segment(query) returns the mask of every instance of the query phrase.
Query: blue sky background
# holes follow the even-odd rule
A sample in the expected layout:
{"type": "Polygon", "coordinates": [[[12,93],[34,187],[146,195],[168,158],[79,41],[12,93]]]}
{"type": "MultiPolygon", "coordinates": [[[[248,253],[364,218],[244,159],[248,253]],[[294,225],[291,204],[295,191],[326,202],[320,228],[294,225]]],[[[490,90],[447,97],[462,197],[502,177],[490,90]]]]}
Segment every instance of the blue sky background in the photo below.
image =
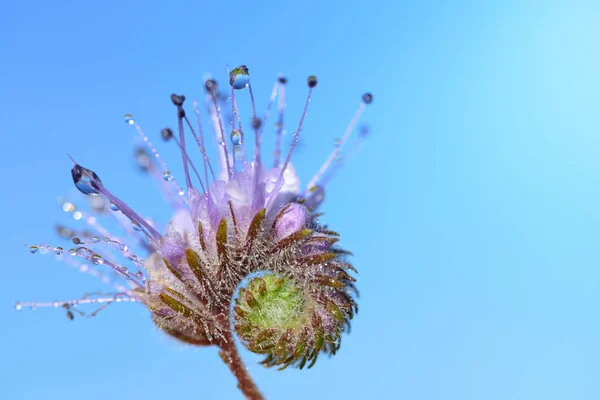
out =
{"type": "MultiPolygon", "coordinates": [[[[600,213],[600,73],[600,3],[592,1],[482,1],[462,2],[402,1],[208,2],[174,2],[160,6],[147,2],[6,2],[0,8],[0,126],[3,143],[0,154],[4,170],[0,208],[1,234],[0,349],[2,364],[0,399],[194,399],[241,398],[234,380],[213,349],[190,350],[165,339],[154,327],[141,305],[115,304],[94,318],[69,321],[61,310],[14,311],[14,300],[66,300],[102,288],[100,283],[46,256],[28,254],[24,243],[60,243],[51,225],[69,220],[56,203],[56,195],[73,193],[67,152],[100,175],[105,183],[136,209],[165,223],[170,213],[149,179],[136,172],[131,158],[136,134],[122,120],[123,113],[132,112],[151,136],[176,121],[168,95],[177,91],[199,99],[206,72],[225,82],[226,65],[248,64],[259,107],[265,108],[274,78],[281,72],[289,76],[287,121],[297,121],[304,101],[306,75],[320,76],[294,164],[304,182],[311,178],[353,114],[363,92],[372,90],[375,100],[364,115],[373,132],[362,152],[343,168],[328,189],[324,219],[342,234],[342,243],[356,254],[353,260],[360,271],[361,310],[338,355],[308,371],[263,369],[253,354],[244,352],[251,373],[269,399],[341,398],[465,399],[599,399],[600,362],[600,253],[598,249],[600,213]]],[[[180,160],[172,147],[160,143],[162,153],[177,174],[180,160]]]]}

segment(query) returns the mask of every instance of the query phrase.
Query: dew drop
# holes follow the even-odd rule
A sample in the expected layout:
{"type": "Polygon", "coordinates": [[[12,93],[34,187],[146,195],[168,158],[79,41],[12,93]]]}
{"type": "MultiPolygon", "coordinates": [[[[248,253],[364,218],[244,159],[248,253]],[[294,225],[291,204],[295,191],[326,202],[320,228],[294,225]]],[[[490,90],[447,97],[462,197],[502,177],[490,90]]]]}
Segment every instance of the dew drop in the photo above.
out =
{"type": "Polygon", "coordinates": [[[307,83],[310,88],[313,88],[317,86],[318,82],[317,77],[313,75],[312,75],[307,78],[307,83]]]}
{"type": "Polygon", "coordinates": [[[168,141],[172,138],[173,138],[173,131],[169,128],[168,127],[161,130],[161,136],[163,140],[168,141]]]}
{"type": "Polygon", "coordinates": [[[183,189],[179,189],[178,194],[178,195],[183,196],[184,196],[185,193],[183,189]]]}
{"type": "Polygon", "coordinates": [[[363,102],[366,104],[371,104],[373,100],[373,97],[371,93],[365,93],[362,97],[363,102]]]}
{"type": "Polygon", "coordinates": [[[75,210],[75,206],[72,203],[68,202],[64,202],[62,205],[62,207],[63,211],[67,212],[71,212],[75,210]]]}
{"type": "Polygon", "coordinates": [[[72,248],[70,249],[69,250],[69,254],[74,255],[78,252],[74,249],[72,248]]]}
{"type": "Polygon", "coordinates": [[[92,239],[93,243],[99,243],[101,241],[100,237],[96,236],[95,235],[92,239]]]}
{"type": "Polygon", "coordinates": [[[52,307],[58,308],[60,305],[61,304],[57,301],[53,301],[52,305],[54,306],[52,307]]]}
{"type": "Polygon", "coordinates": [[[41,247],[40,250],[40,254],[42,254],[43,255],[48,253],[48,249],[45,247],[41,247]]]}
{"type": "Polygon", "coordinates": [[[73,214],[73,219],[78,220],[82,218],[83,214],[79,211],[75,211],[73,214]]]}
{"type": "Polygon", "coordinates": [[[104,261],[102,257],[101,256],[97,254],[93,254],[90,259],[93,264],[96,265],[100,265],[104,263],[104,261]]]}
{"type": "Polygon", "coordinates": [[[173,176],[169,171],[165,171],[163,174],[163,179],[168,182],[173,180],[173,176]]]}
{"type": "Polygon", "coordinates": [[[119,247],[121,252],[127,252],[128,250],[128,246],[124,244],[120,244],[119,247]]]}
{"type": "Polygon", "coordinates": [[[247,87],[250,79],[248,69],[245,65],[242,65],[233,69],[230,73],[230,84],[233,88],[238,90],[243,89],[247,87]]]}
{"type": "Polygon", "coordinates": [[[137,223],[132,221],[132,228],[136,231],[141,231],[141,227],[137,223]]]}
{"type": "Polygon", "coordinates": [[[335,147],[339,147],[341,143],[341,140],[339,138],[335,138],[334,141],[334,145],[335,147]]]}
{"type": "Polygon", "coordinates": [[[126,115],[125,113],[124,119],[127,124],[131,125],[135,124],[135,122],[133,118],[132,114],[128,113],[126,115]]]}
{"type": "Polygon", "coordinates": [[[34,245],[30,246],[29,245],[29,249],[30,253],[34,254],[38,252],[39,251],[39,247],[34,245]]]}
{"type": "Polygon", "coordinates": [[[21,303],[18,302],[14,304],[15,309],[17,310],[21,310],[22,308],[22,307],[21,303]]]}
{"type": "Polygon", "coordinates": [[[120,210],[118,206],[112,202],[110,202],[110,209],[113,211],[118,211],[120,210]]]}
{"type": "Polygon", "coordinates": [[[241,135],[239,130],[233,130],[231,133],[231,141],[233,144],[234,145],[239,145],[241,142],[241,135]]]}
{"type": "Polygon", "coordinates": [[[65,250],[61,247],[59,246],[54,248],[54,251],[56,255],[62,255],[64,251],[65,250]]]}
{"type": "Polygon", "coordinates": [[[102,184],[101,180],[96,173],[77,164],[71,169],[72,176],[74,183],[78,190],[84,194],[89,195],[94,195],[98,194],[98,186],[102,184]]]}
{"type": "Polygon", "coordinates": [[[83,242],[79,239],[81,238],[76,237],[72,238],[72,240],[73,244],[77,245],[82,243],[83,242]]]}

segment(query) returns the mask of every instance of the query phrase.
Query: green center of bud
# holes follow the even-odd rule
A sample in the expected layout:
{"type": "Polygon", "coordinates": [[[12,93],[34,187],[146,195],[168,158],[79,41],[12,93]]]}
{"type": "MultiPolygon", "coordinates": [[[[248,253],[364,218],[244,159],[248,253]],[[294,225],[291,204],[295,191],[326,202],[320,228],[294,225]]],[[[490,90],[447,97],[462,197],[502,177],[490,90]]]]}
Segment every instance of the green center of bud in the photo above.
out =
{"type": "Polygon", "coordinates": [[[298,328],[305,321],[304,314],[305,299],[301,289],[297,287],[291,279],[281,277],[274,274],[265,274],[264,276],[252,279],[247,288],[240,290],[236,309],[237,315],[243,315],[245,323],[259,329],[271,329],[284,330],[290,328],[298,328]]]}
{"type": "Polygon", "coordinates": [[[267,274],[260,278],[256,278],[251,281],[249,286],[248,291],[255,300],[251,306],[247,302],[247,319],[250,323],[263,328],[276,328],[280,329],[295,328],[301,323],[304,305],[304,297],[302,291],[289,279],[279,277],[273,274],[267,274]]]}

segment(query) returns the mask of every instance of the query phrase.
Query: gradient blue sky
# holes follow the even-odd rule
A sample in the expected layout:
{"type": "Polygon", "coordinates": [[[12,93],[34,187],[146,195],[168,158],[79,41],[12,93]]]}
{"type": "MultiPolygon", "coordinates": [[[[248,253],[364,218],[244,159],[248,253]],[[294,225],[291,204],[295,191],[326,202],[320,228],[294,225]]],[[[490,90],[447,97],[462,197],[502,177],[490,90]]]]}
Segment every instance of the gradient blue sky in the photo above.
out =
{"type": "MultiPolygon", "coordinates": [[[[212,349],[192,350],[176,345],[156,331],[142,306],[115,304],[95,318],[69,321],[61,310],[14,311],[14,300],[66,300],[101,288],[101,284],[45,256],[28,254],[24,243],[57,243],[51,224],[69,221],[56,204],[56,196],[72,192],[67,152],[94,171],[132,206],[164,222],[170,215],[150,181],[137,173],[132,164],[134,132],[121,121],[124,112],[132,112],[151,135],[175,121],[168,95],[177,91],[198,98],[207,71],[224,81],[226,65],[248,64],[259,105],[265,107],[274,77],[282,71],[289,77],[288,121],[297,121],[304,100],[306,75],[315,74],[320,78],[294,162],[304,182],[312,176],[349,120],[365,90],[373,91],[376,100],[364,115],[373,132],[363,151],[337,175],[327,194],[324,219],[342,234],[342,243],[356,254],[353,260],[360,271],[361,310],[338,355],[308,371],[263,369],[251,353],[243,355],[263,392],[271,399],[341,398],[466,399],[599,399],[600,362],[600,253],[598,249],[600,213],[600,54],[600,4],[596,1],[430,1],[178,2],[160,6],[148,2],[6,1],[0,8],[0,124],[3,142],[0,152],[5,171],[0,207],[3,285],[0,294],[1,399],[233,399],[241,397],[229,372],[212,349]]],[[[161,151],[178,172],[179,159],[173,149],[165,145],[161,151]]]]}

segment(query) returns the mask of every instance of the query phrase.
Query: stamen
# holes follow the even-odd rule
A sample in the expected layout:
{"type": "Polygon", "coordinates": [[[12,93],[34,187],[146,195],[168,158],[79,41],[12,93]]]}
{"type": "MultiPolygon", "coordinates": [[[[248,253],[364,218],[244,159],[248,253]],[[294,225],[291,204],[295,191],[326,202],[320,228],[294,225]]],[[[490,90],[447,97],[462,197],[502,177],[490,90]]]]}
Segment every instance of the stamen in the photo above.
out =
{"type": "MultiPolygon", "coordinates": [[[[245,138],[244,133],[242,127],[241,120],[239,112],[237,105],[235,94],[235,89],[232,85],[232,113],[233,117],[231,123],[232,135],[236,130],[233,123],[237,120],[238,126],[237,133],[238,131],[240,136],[239,145],[241,146],[242,162],[244,166],[246,163],[246,159],[245,138]]],[[[232,143],[234,146],[233,148],[235,149],[235,143],[233,143],[233,136],[232,138],[232,143]]],[[[235,154],[233,159],[235,164],[235,154]]]]}
{"type": "Polygon", "coordinates": [[[359,106],[358,109],[347,127],[345,132],[342,138],[339,143],[332,152],[325,162],[318,171],[308,184],[305,192],[305,196],[308,192],[313,186],[315,186],[321,177],[337,157],[342,147],[345,143],[354,129],[354,128],[365,108],[367,104],[371,103],[372,99],[372,95],[368,93],[363,96],[363,100],[359,106]]]}
{"type": "Polygon", "coordinates": [[[233,175],[233,171],[230,164],[227,144],[225,137],[223,122],[220,112],[220,107],[217,98],[217,83],[213,80],[208,80],[205,84],[209,98],[212,102],[210,105],[210,111],[212,120],[215,127],[215,132],[218,142],[223,150],[223,153],[221,158],[222,166],[227,172],[227,177],[229,181],[233,175]]]}
{"type": "Polygon", "coordinates": [[[186,183],[188,190],[193,188],[189,172],[188,165],[191,162],[187,156],[185,142],[185,137],[183,127],[183,116],[185,115],[185,111],[183,110],[182,106],[185,100],[185,96],[181,95],[172,94],[171,99],[177,110],[178,127],[180,144],[178,144],[182,153],[182,158],[186,183]]]}
{"type": "Polygon", "coordinates": [[[281,142],[284,126],[284,111],[286,106],[285,99],[285,84],[287,83],[287,79],[284,77],[280,77],[278,81],[279,81],[279,100],[278,104],[279,118],[277,125],[276,141],[274,153],[274,167],[278,167],[280,159],[281,152],[280,148],[281,146],[281,142]]]}
{"type": "Polygon", "coordinates": [[[308,85],[309,89],[306,101],[302,115],[297,129],[294,133],[294,137],[287,156],[281,169],[277,179],[276,183],[267,203],[269,207],[274,198],[275,198],[283,183],[283,176],[286,170],[294,149],[299,139],[300,132],[301,132],[304,119],[307,114],[308,106],[311,100],[312,90],[317,84],[317,78],[314,76],[310,76],[307,80],[308,85]]]}
{"type": "Polygon", "coordinates": [[[194,137],[200,149],[203,158],[205,175],[205,179],[208,187],[210,186],[208,178],[207,165],[210,170],[213,180],[216,180],[214,172],[205,148],[204,142],[203,129],[200,116],[200,112],[198,106],[198,102],[194,100],[193,106],[198,126],[198,135],[197,135],[186,115],[184,118],[194,137]]]}
{"type": "Polygon", "coordinates": [[[39,307],[48,307],[57,308],[62,307],[67,310],[69,319],[73,319],[73,311],[84,317],[92,317],[105,308],[114,302],[139,302],[139,300],[125,293],[117,293],[109,297],[102,293],[85,294],[81,299],[61,301],[43,302],[19,302],[15,303],[15,308],[19,310],[26,308],[33,310],[39,307]],[[88,304],[102,304],[102,306],[93,312],[89,314],[76,309],[77,306],[88,304]],[[106,296],[104,297],[90,297],[92,296],[106,296]]]}
{"type": "MultiPolygon", "coordinates": [[[[177,193],[181,196],[183,196],[184,192],[178,184],[176,180],[169,170],[166,163],[160,156],[160,155],[148,137],[143,131],[140,126],[133,118],[131,114],[126,114],[125,118],[127,123],[134,126],[136,130],[152,153],[161,166],[163,177],[169,176],[169,179],[164,179],[173,183],[177,189],[177,193]]],[[[183,202],[188,202],[185,198],[183,202]]]]}

